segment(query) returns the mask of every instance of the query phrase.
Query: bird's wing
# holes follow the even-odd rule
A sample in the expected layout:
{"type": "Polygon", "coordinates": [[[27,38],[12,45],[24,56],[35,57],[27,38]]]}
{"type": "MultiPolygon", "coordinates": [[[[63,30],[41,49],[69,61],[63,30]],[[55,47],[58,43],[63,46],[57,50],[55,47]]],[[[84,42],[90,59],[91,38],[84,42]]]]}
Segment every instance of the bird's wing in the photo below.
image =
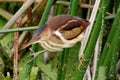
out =
{"type": "Polygon", "coordinates": [[[40,36],[40,35],[46,27],[46,24],[45,24],[41,26],[40,26],[38,30],[36,30],[36,31],[33,35],[32,39],[24,46],[21,48],[20,47],[20,51],[28,47],[33,44],[34,40],[40,36]]]}
{"type": "Polygon", "coordinates": [[[40,26],[38,30],[36,30],[36,31],[33,35],[32,40],[31,38],[30,43],[32,41],[40,35],[46,27],[46,24],[45,24],[41,26],[40,26]]]}

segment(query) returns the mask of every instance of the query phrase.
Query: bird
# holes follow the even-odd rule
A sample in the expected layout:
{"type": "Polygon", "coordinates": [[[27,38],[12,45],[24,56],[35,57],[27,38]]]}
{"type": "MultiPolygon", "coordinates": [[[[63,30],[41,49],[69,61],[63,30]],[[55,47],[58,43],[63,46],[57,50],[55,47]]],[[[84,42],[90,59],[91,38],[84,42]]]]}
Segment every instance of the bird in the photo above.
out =
{"type": "Polygon", "coordinates": [[[65,14],[61,14],[63,15],[58,15],[53,17],[49,19],[48,20],[46,23],[39,27],[38,31],[37,29],[36,31],[33,35],[32,39],[21,49],[23,49],[33,44],[37,43],[41,44],[39,45],[45,50],[40,52],[42,52],[46,51],[51,52],[55,52],[64,50],[62,49],[64,48],[68,48],[74,46],[77,42],[81,41],[84,36],[84,32],[86,28],[87,28],[90,23],[90,22],[86,20],[79,17],[69,15],[65,14]]]}

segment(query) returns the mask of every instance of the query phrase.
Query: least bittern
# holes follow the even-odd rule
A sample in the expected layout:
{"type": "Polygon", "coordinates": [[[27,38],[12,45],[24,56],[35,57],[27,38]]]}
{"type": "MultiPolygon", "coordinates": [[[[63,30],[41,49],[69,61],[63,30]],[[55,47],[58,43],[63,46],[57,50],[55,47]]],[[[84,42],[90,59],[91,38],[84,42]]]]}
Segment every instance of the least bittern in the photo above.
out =
{"type": "Polygon", "coordinates": [[[77,42],[82,40],[83,35],[82,35],[84,31],[89,24],[89,22],[88,21],[78,17],[67,15],[60,15],[53,17],[50,19],[42,26],[36,31],[29,43],[25,46],[23,47],[25,48],[32,44],[38,43],[46,50],[44,51],[52,52],[61,51],[64,49],[62,48],[67,48],[71,47],[77,43],[77,42]]]}

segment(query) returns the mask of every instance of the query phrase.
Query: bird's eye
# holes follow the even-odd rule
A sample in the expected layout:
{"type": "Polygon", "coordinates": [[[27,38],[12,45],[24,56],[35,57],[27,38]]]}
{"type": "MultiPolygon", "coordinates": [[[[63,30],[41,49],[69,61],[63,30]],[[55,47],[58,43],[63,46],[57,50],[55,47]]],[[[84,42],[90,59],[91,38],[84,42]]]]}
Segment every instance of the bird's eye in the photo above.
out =
{"type": "Polygon", "coordinates": [[[82,26],[86,27],[90,24],[87,20],[83,20],[82,22],[82,26]]]}

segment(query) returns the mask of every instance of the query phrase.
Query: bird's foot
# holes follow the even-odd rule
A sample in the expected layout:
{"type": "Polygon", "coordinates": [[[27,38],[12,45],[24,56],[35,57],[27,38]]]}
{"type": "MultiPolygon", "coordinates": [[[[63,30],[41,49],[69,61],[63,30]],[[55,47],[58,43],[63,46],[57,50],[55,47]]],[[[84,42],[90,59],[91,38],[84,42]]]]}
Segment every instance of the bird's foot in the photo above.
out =
{"type": "Polygon", "coordinates": [[[83,62],[84,61],[90,61],[86,59],[85,60],[84,55],[81,55],[79,59],[79,63],[80,62],[78,66],[78,68],[79,70],[82,65],[85,69],[86,68],[88,67],[84,65],[83,62]]]}
{"type": "Polygon", "coordinates": [[[38,51],[40,52],[34,52],[30,47],[30,51],[33,53],[28,56],[29,57],[33,56],[33,58],[29,61],[27,62],[29,63],[35,59],[40,53],[46,52],[46,50],[38,51]]]}

